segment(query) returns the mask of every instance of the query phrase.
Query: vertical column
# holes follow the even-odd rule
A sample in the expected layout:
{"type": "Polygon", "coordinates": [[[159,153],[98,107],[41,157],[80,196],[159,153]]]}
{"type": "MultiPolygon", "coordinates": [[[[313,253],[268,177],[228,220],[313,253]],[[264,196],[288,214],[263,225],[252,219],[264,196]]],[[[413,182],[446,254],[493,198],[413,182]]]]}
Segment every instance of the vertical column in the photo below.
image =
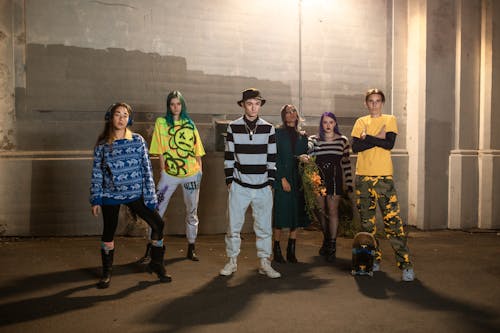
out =
{"type": "Polygon", "coordinates": [[[407,81],[407,110],[408,114],[407,119],[408,124],[412,124],[407,128],[407,144],[409,157],[408,180],[408,223],[422,229],[427,227],[424,216],[425,200],[425,134],[426,130],[425,126],[426,112],[425,104],[426,100],[426,23],[427,18],[426,13],[427,1],[423,0],[412,0],[408,2],[408,45],[407,60],[408,64],[407,81]]]}
{"type": "Polygon", "coordinates": [[[454,89],[456,72],[455,64],[456,60],[456,0],[440,0],[438,1],[427,1],[427,14],[426,87],[426,113],[425,122],[426,129],[425,136],[426,140],[425,151],[425,219],[427,228],[446,228],[448,216],[448,194],[449,154],[453,147],[454,120],[455,110],[455,93],[454,89]]]}
{"type": "Polygon", "coordinates": [[[423,0],[410,0],[408,6],[409,19],[408,30],[408,125],[407,141],[409,157],[409,222],[423,229],[447,228],[449,154],[453,147],[454,119],[455,102],[454,98],[456,39],[456,2],[452,0],[429,1],[423,0]]]}
{"type": "MultiPolygon", "coordinates": [[[[494,228],[494,195],[493,191],[495,182],[494,166],[495,156],[499,157],[492,148],[492,97],[494,76],[493,71],[493,54],[494,50],[493,27],[493,21],[495,18],[493,11],[494,1],[490,0],[482,0],[482,7],[481,34],[481,54],[480,77],[480,113],[479,160],[479,190],[478,223],[480,228],[494,228]]],[[[500,49],[495,48],[495,51],[500,52],[500,49]]],[[[496,19],[500,19],[497,15],[496,19]]]]}
{"type": "MultiPolygon", "coordinates": [[[[390,45],[390,55],[392,67],[388,71],[388,84],[391,88],[390,99],[392,113],[397,119],[399,133],[397,137],[395,149],[391,150],[394,164],[394,178],[396,183],[401,210],[400,214],[405,224],[408,223],[408,165],[407,136],[407,76],[407,66],[408,54],[407,50],[408,36],[408,5],[406,1],[393,0],[388,7],[391,14],[387,16],[392,19],[390,34],[390,38],[388,38],[388,45],[390,45]]],[[[389,105],[385,105],[386,113],[389,109],[389,105]]]]}
{"type": "Polygon", "coordinates": [[[16,147],[15,136],[15,105],[14,74],[13,41],[13,4],[11,0],[0,0],[0,151],[5,151],[12,150],[16,147]]]}
{"type": "Polygon", "coordinates": [[[455,107],[452,150],[449,157],[448,190],[448,228],[457,229],[477,227],[478,201],[478,161],[479,121],[480,54],[481,46],[480,38],[481,34],[481,0],[457,0],[456,5],[456,43],[455,66],[455,107]]]}

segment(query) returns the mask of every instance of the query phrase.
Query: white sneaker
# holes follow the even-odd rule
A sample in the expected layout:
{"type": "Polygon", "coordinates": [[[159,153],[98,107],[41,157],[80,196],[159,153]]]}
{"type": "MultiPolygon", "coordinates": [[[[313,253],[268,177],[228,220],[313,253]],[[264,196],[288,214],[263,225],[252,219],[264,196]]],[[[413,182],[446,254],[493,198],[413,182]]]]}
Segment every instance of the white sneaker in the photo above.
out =
{"type": "Polygon", "coordinates": [[[230,260],[229,261],[220,272],[220,275],[226,276],[230,276],[233,273],[237,271],[237,261],[236,257],[232,257],[228,259],[230,260]]]}
{"type": "Polygon", "coordinates": [[[402,274],[402,280],[408,282],[410,282],[414,280],[415,276],[413,268],[410,267],[408,268],[403,269],[402,274]]]}
{"type": "Polygon", "coordinates": [[[272,268],[269,259],[266,258],[262,258],[261,261],[261,265],[259,269],[259,273],[265,275],[266,275],[270,278],[277,278],[281,277],[281,274],[272,268]]]}
{"type": "Polygon", "coordinates": [[[381,266],[380,261],[374,261],[373,263],[372,270],[373,272],[377,272],[381,270],[381,266]]]}

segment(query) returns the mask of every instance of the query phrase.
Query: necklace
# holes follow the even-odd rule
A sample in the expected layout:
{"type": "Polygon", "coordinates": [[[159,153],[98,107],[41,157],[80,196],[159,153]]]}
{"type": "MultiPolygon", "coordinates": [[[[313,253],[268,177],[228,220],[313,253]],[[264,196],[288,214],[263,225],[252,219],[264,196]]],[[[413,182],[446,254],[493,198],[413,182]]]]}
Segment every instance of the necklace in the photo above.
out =
{"type": "Polygon", "coordinates": [[[254,128],[252,129],[251,130],[249,126],[248,126],[246,122],[244,122],[245,127],[247,132],[249,135],[249,139],[251,140],[253,139],[253,135],[255,134],[257,130],[258,124],[256,123],[254,128]]]}

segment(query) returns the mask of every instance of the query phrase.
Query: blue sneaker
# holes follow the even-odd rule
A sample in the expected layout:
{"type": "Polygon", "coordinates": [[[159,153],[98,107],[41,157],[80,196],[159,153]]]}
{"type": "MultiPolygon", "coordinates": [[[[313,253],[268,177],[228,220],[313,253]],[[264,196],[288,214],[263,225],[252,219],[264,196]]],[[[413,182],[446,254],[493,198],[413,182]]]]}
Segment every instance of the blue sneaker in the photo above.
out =
{"type": "Polygon", "coordinates": [[[372,269],[373,272],[377,272],[381,270],[381,266],[380,261],[374,261],[372,269]]]}

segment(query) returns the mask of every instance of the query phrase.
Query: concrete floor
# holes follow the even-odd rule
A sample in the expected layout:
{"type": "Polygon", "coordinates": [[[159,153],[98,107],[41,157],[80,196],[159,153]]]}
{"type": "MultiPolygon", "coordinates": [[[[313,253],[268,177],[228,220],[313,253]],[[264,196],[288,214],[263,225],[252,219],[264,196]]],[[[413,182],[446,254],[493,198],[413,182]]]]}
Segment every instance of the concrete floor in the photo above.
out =
{"type": "Polygon", "coordinates": [[[274,264],[284,277],[272,280],[258,274],[253,235],[245,235],[237,273],[230,278],[217,276],[226,261],[222,235],[200,237],[197,245],[201,262],[185,261],[185,238],[168,236],[167,269],[173,278],[172,284],[159,284],[153,276],[144,272],[144,267],[134,262],[143,254],[145,240],[138,238],[117,238],[113,280],[109,290],[97,290],[95,286],[99,273],[98,237],[15,239],[0,239],[0,332],[301,332],[500,332],[500,237],[497,233],[448,231],[423,232],[411,230],[409,243],[414,258],[417,280],[411,283],[401,282],[388,241],[382,239],[382,248],[386,254],[381,270],[372,277],[351,277],[350,272],[350,239],[339,239],[339,258],[335,264],[328,264],[316,254],[322,237],[318,231],[300,231],[298,247],[299,264],[274,264]]]}

